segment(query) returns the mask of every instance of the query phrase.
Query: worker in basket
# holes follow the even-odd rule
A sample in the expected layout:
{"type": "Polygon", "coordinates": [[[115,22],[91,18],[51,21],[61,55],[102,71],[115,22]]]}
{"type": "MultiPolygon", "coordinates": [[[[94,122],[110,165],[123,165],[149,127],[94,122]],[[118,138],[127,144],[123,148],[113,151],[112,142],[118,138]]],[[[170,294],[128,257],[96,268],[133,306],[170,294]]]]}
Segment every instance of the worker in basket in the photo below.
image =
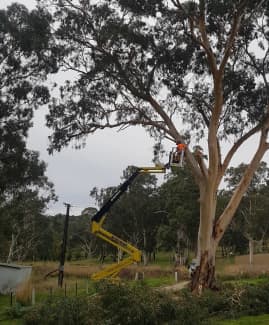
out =
{"type": "Polygon", "coordinates": [[[178,141],[176,144],[176,150],[173,155],[172,160],[172,164],[177,164],[181,167],[183,167],[184,154],[185,154],[186,145],[178,141]]]}

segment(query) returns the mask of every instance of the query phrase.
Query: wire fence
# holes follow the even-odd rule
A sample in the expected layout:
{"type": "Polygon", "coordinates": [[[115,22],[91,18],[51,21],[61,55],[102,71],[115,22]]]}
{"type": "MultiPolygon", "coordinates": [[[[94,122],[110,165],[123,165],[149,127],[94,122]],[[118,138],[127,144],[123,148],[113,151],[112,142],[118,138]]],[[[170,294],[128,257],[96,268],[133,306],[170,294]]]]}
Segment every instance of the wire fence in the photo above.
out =
{"type": "MultiPolygon", "coordinates": [[[[52,286],[45,288],[36,287],[30,284],[26,285],[22,288],[17,291],[12,291],[8,294],[4,295],[0,295],[0,306],[11,307],[17,304],[28,305],[28,306],[33,305],[44,302],[49,299],[64,297],[68,297],[85,296],[93,294],[97,291],[95,289],[95,285],[92,281],[88,280],[79,281],[68,283],[69,282],[64,282],[62,287],[52,286]]],[[[182,280],[179,272],[175,270],[174,276],[167,277],[168,283],[175,283],[182,280]]],[[[145,272],[136,272],[134,280],[142,280],[146,281],[151,279],[145,278],[145,272]]]]}

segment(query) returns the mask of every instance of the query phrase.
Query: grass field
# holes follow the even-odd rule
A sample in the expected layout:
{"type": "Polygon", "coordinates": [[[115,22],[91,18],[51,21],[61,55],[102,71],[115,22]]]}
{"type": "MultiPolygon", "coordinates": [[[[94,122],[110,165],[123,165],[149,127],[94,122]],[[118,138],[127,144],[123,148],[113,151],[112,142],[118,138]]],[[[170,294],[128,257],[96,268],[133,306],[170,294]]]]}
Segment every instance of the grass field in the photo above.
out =
{"type": "MultiPolygon", "coordinates": [[[[104,267],[95,261],[83,260],[79,261],[66,262],[65,269],[64,285],[62,289],[57,288],[57,273],[52,274],[52,276],[44,277],[50,272],[58,268],[58,262],[37,262],[33,263],[33,269],[31,281],[28,288],[21,292],[17,296],[22,304],[30,304],[32,288],[35,287],[36,299],[36,303],[44,301],[51,296],[70,296],[90,294],[94,292],[94,285],[89,279],[91,274],[104,267]]],[[[256,285],[268,283],[269,265],[269,254],[261,254],[254,257],[254,265],[250,266],[248,262],[248,256],[231,257],[225,259],[217,258],[217,277],[226,281],[225,282],[241,285],[248,284],[256,285]]],[[[156,261],[152,262],[149,266],[132,266],[122,271],[121,277],[126,280],[134,280],[135,273],[138,271],[145,274],[144,282],[151,287],[160,287],[175,284],[174,273],[175,269],[172,260],[172,254],[164,253],[157,255],[156,261]]],[[[22,325],[21,319],[10,320],[4,311],[10,306],[10,296],[0,296],[0,325],[22,325]]],[[[262,324],[269,324],[269,315],[263,315],[254,317],[245,317],[235,320],[224,321],[215,323],[220,325],[233,324],[262,324]]],[[[178,268],[180,281],[188,279],[188,272],[186,268],[178,268]]]]}
{"type": "Polygon", "coordinates": [[[269,323],[269,314],[265,314],[265,315],[252,316],[242,317],[238,319],[234,320],[229,320],[216,322],[216,325],[268,325],[269,323]]]}

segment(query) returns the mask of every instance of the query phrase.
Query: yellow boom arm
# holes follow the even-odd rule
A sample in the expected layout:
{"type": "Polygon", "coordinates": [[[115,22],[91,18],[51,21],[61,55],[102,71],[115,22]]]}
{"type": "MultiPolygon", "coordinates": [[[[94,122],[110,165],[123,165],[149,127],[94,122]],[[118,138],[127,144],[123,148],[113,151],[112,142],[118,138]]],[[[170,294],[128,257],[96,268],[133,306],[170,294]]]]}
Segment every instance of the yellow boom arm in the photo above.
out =
{"type": "Polygon", "coordinates": [[[142,254],[141,251],[129,243],[114,235],[102,227],[105,220],[106,214],[110,208],[117,200],[127,189],[128,187],[137,176],[142,173],[165,173],[165,167],[140,167],[126,180],[104,205],[93,217],[91,223],[91,232],[100,238],[117,248],[128,254],[129,256],[121,261],[121,262],[110,265],[99,272],[93,274],[91,278],[94,280],[100,280],[106,278],[115,278],[121,270],[131,264],[140,262],[142,254]]]}

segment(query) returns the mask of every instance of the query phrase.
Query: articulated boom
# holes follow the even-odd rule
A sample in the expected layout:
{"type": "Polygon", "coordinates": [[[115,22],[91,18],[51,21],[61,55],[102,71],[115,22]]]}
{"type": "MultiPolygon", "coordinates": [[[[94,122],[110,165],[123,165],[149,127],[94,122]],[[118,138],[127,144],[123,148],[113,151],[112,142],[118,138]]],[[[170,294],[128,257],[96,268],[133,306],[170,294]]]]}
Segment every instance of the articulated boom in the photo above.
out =
{"type": "Polygon", "coordinates": [[[107,212],[111,207],[128,188],[128,187],[134,180],[139,174],[148,173],[165,173],[165,167],[141,167],[136,169],[134,173],[125,181],[96,214],[92,217],[91,222],[91,232],[100,238],[109,243],[115,247],[128,254],[130,256],[117,263],[113,264],[107,267],[101,271],[93,274],[92,277],[93,280],[100,280],[106,278],[115,278],[122,269],[131,264],[140,262],[142,257],[141,251],[129,243],[114,235],[102,227],[106,217],[107,212]]]}

